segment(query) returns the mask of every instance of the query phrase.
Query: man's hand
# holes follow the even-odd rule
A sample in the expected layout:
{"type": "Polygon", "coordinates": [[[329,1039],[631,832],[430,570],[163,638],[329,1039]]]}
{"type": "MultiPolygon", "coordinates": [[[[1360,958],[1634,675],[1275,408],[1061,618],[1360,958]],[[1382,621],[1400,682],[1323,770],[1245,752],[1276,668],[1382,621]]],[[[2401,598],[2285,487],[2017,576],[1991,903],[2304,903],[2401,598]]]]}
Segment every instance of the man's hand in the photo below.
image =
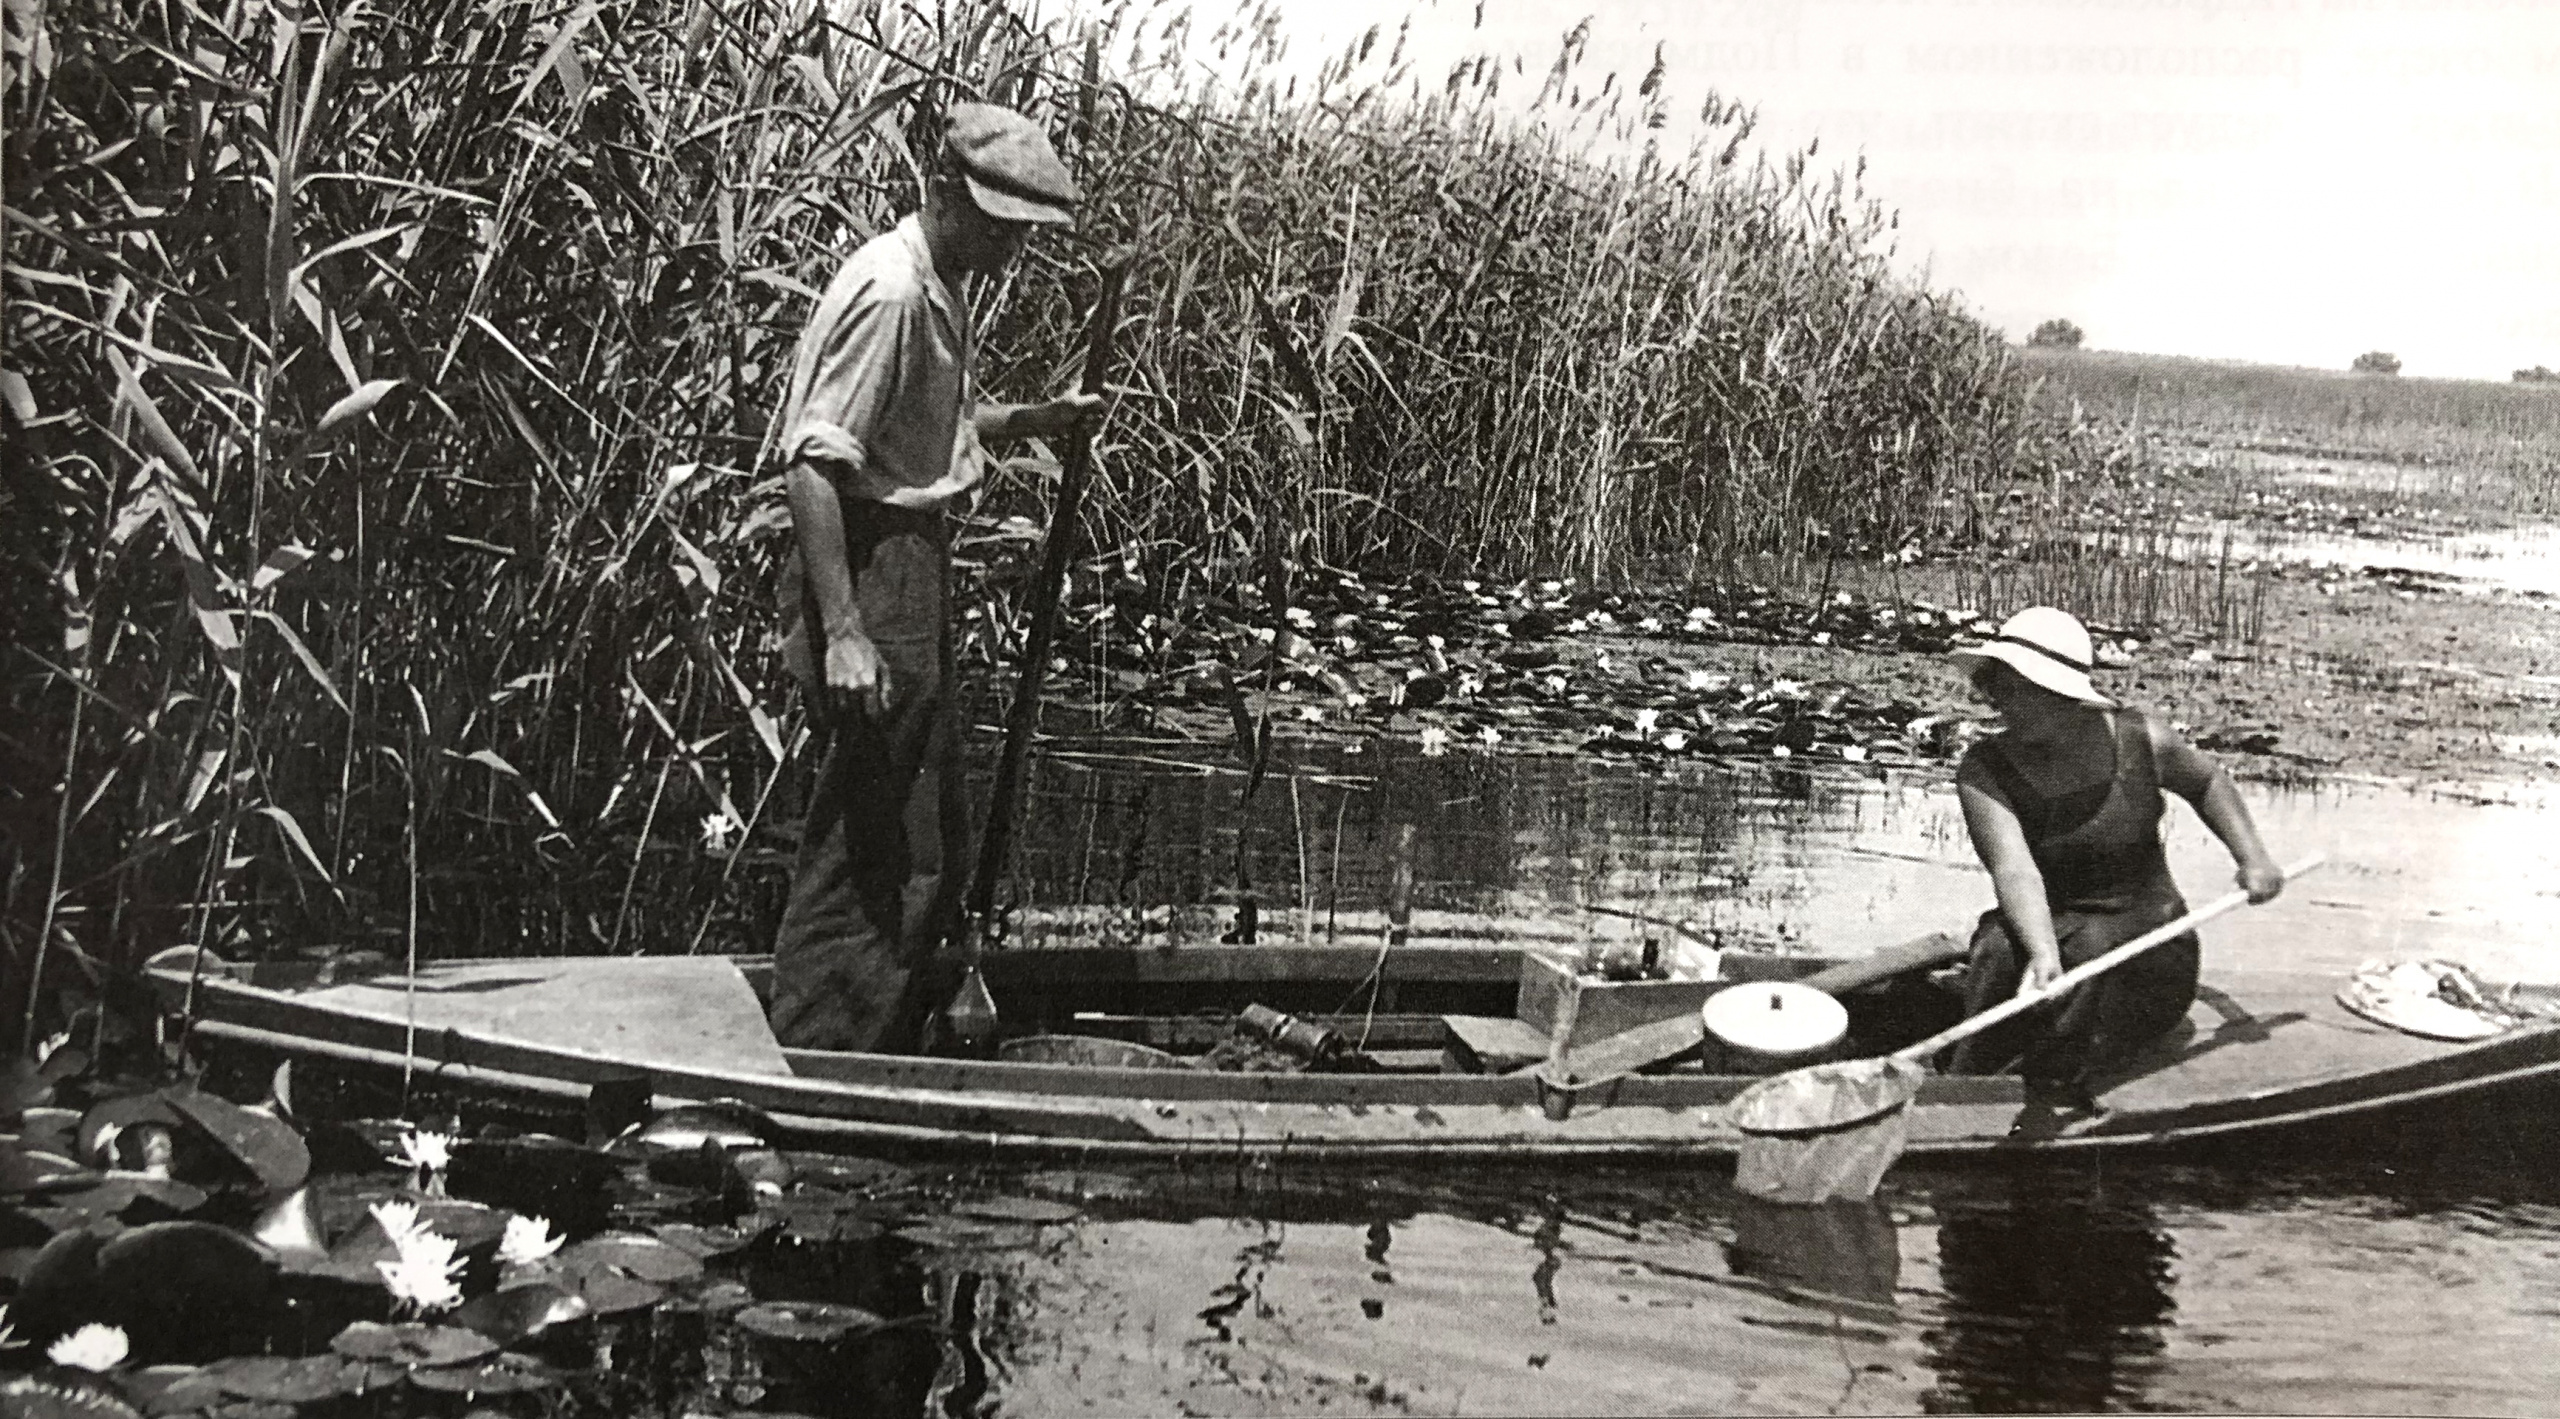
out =
{"type": "Polygon", "coordinates": [[[828,712],[839,718],[871,713],[886,714],[891,688],[887,669],[872,641],[860,631],[843,631],[827,636],[823,670],[823,692],[828,712]]]}
{"type": "Polygon", "coordinates": [[[2262,859],[2242,862],[2235,878],[2236,883],[2246,893],[2250,904],[2261,904],[2273,899],[2280,894],[2286,882],[2284,871],[2274,862],[2262,859]]]}
{"type": "Polygon", "coordinates": [[[2022,997],[2043,989],[2065,972],[2059,955],[2031,954],[2016,993],[2022,997]]]}
{"type": "Polygon", "coordinates": [[[1009,412],[1007,433],[1015,437],[1055,437],[1096,418],[1106,403],[1101,395],[1076,392],[1059,396],[1043,403],[1018,406],[1009,412]]]}

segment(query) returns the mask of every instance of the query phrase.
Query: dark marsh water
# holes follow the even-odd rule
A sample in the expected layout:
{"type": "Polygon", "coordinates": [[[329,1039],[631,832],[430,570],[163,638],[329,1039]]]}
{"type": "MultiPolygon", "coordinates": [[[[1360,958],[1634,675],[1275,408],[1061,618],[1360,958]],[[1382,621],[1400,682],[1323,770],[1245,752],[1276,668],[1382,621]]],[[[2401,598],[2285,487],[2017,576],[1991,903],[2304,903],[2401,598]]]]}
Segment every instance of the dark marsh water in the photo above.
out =
{"type": "MultiPolygon", "coordinates": [[[[2412,1414],[2544,1413],[2560,1402],[2560,1354],[2546,1341],[2560,1298],[2560,1131],[2511,1105],[2215,1157],[2012,1170],[1898,1169],[1874,1208],[1774,1210],[1732,1193],[1723,1175],[1668,1169],[1401,1175],[1199,1170],[1151,1176],[1042,1174],[1029,1187],[1092,1196],[1083,1217],[1015,1250],[923,1258],[943,1301],[964,1288],[971,1322],[941,1358],[925,1407],[938,1414],[1810,1413],[2152,1410],[2412,1414]]],[[[1044,763],[1024,839],[1033,887],[1021,935],[1213,943],[1233,923],[1238,833],[1264,940],[1378,941],[1399,824],[1413,824],[1414,936],[1561,940],[1645,930],[1583,909],[1593,902],[1719,929],[1743,948],[1856,952],[1964,924],[1990,900],[1941,779],[1849,765],[1721,770],[1419,751],[1394,742],[1291,756],[1247,801],[1217,754],[1126,743],[1077,747],[1044,763]]],[[[2247,794],[2279,857],[2326,851],[2333,862],[2272,906],[2228,918],[2207,933],[2208,954],[2341,973],[2373,955],[2448,955],[2505,978],[2560,979],[2548,925],[2560,856],[2538,794],[2338,783],[2247,794]]],[[[2192,898],[2221,891],[2228,860],[2181,805],[2172,804],[2172,857],[2192,898]]]]}

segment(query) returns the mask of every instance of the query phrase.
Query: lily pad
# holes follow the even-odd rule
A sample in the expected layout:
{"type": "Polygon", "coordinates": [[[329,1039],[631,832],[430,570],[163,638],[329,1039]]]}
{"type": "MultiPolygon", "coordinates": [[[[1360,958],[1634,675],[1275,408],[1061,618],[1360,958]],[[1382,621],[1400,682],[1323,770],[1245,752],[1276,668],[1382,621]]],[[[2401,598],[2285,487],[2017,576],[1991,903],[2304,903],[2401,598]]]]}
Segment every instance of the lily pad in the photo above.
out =
{"type": "Polygon", "coordinates": [[[820,1187],[845,1191],[876,1193],[910,1184],[916,1176],[913,1169],[884,1161],[828,1155],[792,1154],[791,1158],[798,1181],[805,1187],[820,1187]]]}
{"type": "Polygon", "coordinates": [[[853,1306],[821,1301],[771,1301],[745,1307],[732,1318],[741,1329],[775,1340],[823,1344],[834,1342],[853,1334],[878,1329],[887,1323],[880,1316],[853,1306]]]}
{"type": "Polygon", "coordinates": [[[206,1379],[201,1366],[153,1365],[126,1370],[117,1376],[126,1398],[153,1416],[205,1409],[221,1402],[224,1397],[217,1381],[206,1379]]]}
{"type": "Polygon", "coordinates": [[[57,1195],[56,1204],[93,1216],[148,1221],[179,1217],[197,1210],[209,1200],[206,1191],[191,1184],[135,1173],[113,1172],[99,1175],[95,1186],[57,1195]]]}
{"type": "Polygon", "coordinates": [[[77,1157],[96,1165],[112,1165],[114,1160],[106,1156],[126,1131],[152,1124],[173,1130],[187,1125],[183,1116],[167,1099],[168,1089],[109,1098],[92,1106],[83,1116],[76,1133],[77,1157]]]}
{"type": "Polygon", "coordinates": [[[1127,1175],[1059,1169],[1036,1172],[1021,1178],[1021,1184],[1030,1191],[1078,1201],[1127,1201],[1141,1199],[1147,1195],[1147,1189],[1139,1179],[1127,1175]]]}
{"type": "Polygon", "coordinates": [[[141,1419],[142,1412],[134,1407],[104,1380],[83,1370],[54,1367],[34,1373],[13,1375],[0,1380],[0,1412],[19,1419],[141,1419]]]}
{"type": "Polygon", "coordinates": [[[224,1359],[207,1366],[203,1375],[214,1380],[225,1394],[248,1400],[298,1405],[362,1393],[370,1386],[371,1372],[366,1365],[332,1353],[298,1357],[255,1356],[224,1359]]]}
{"type": "Polygon", "coordinates": [[[688,1223],[664,1223],[652,1229],[655,1237],[702,1260],[739,1251],[753,1239],[749,1232],[730,1226],[705,1226],[688,1223]]]}
{"type": "Polygon", "coordinates": [[[656,1284],[690,1281],[704,1274],[703,1259],[654,1236],[634,1233],[607,1233],[573,1244],[558,1254],[557,1263],[564,1272],[577,1275],[609,1270],[656,1284]]]}
{"type": "Polygon", "coordinates": [[[273,1116],[252,1111],[213,1094],[193,1089],[164,1090],[167,1103],[258,1180],[270,1192],[282,1192],[301,1185],[311,1170],[311,1154],[299,1133],[273,1116]]]}
{"type": "Polygon", "coordinates": [[[698,1313],[714,1318],[729,1317],[755,1303],[754,1294],[745,1284],[733,1281],[720,1281],[688,1295],[671,1298],[664,1304],[667,1311],[698,1313]]]}
{"type": "Polygon", "coordinates": [[[24,1147],[12,1147],[0,1151],[0,1195],[17,1195],[61,1190],[95,1184],[104,1175],[65,1155],[24,1147]]]}
{"type": "Polygon", "coordinates": [[[875,1239],[885,1230],[860,1201],[828,1193],[800,1193],[769,1201],[759,1216],[770,1219],[783,1235],[806,1244],[853,1243],[875,1239]]]}
{"type": "Polygon", "coordinates": [[[644,1309],[656,1305],[667,1296],[666,1288],[611,1271],[574,1274],[570,1278],[576,1293],[594,1315],[603,1316],[644,1309]]]}
{"type": "Polygon", "coordinates": [[[1042,1225],[1069,1222],[1082,1215],[1079,1208],[1062,1202],[1016,1197],[992,1197],[961,1202],[953,1210],[960,1216],[984,1220],[1042,1225]]]}
{"type": "Polygon", "coordinates": [[[513,1344],[550,1328],[592,1315],[593,1308],[583,1295],[551,1280],[539,1280],[505,1287],[467,1302],[452,1314],[453,1321],[500,1344],[513,1344]]]}
{"type": "Polygon", "coordinates": [[[474,1329],[419,1323],[383,1324],[357,1320],[331,1340],[331,1348],[339,1355],[352,1359],[414,1367],[451,1365],[475,1361],[495,1352],[499,1344],[474,1329]]]}
{"type": "Polygon", "coordinates": [[[1040,1235],[1037,1226],[1024,1224],[980,1222],[962,1218],[946,1218],[913,1224],[898,1230],[894,1235],[902,1241],[928,1249],[978,1252],[1016,1250],[1036,1245],[1040,1235]]]}
{"type": "Polygon", "coordinates": [[[469,1395],[494,1395],[532,1392],[554,1387],[560,1382],[551,1368],[532,1358],[506,1351],[469,1365],[417,1369],[410,1372],[410,1381],[421,1389],[469,1395]]]}

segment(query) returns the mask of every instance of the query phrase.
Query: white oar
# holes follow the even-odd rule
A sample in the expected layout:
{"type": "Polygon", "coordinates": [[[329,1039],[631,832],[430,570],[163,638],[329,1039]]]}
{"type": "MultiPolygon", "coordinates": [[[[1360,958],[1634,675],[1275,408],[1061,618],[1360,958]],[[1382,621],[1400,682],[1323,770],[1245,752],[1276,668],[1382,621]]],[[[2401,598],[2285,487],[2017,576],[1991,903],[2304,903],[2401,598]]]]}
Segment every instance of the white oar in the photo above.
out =
{"type": "MultiPolygon", "coordinates": [[[[2041,989],[2016,996],[1917,1043],[1881,1057],[1813,1066],[1764,1079],[1735,1096],[1728,1113],[1743,1134],[1735,1185],[1746,1193],[1771,1200],[1809,1203],[1871,1196],[1884,1173],[1901,1154],[1907,1134],[1909,1103],[1928,1072],[1927,1061],[1943,1049],[2062,996],[2071,989],[2248,902],[2246,892],[2232,892],[2067,971],[2041,989]]],[[[2325,859],[2315,853],[2287,869],[2287,881],[2319,867],[2325,859]]]]}

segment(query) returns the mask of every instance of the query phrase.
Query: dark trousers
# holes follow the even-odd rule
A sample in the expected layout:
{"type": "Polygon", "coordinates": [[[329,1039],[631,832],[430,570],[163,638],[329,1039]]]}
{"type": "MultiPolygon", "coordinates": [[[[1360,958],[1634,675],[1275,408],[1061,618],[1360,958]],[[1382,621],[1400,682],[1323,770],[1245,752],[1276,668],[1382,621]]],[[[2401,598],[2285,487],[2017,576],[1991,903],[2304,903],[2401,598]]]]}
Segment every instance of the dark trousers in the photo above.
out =
{"type": "MultiPolygon", "coordinates": [[[[2058,1002],[2028,1012],[1956,1045],[1951,1070],[1959,1074],[1990,1074],[2017,1063],[2031,1091],[2084,1102],[2104,1076],[2180,1023],[2196,1000],[2201,947],[2192,932],[2151,949],[2073,989],[2058,1002]]],[[[2064,966],[2074,968],[2185,913],[2187,907],[2173,894],[2114,911],[2054,910],[2053,917],[2064,966]]],[[[1983,914],[1973,938],[1966,982],[1966,1014],[1975,1015],[2014,996],[2029,959],[1997,909],[1983,914]]]]}
{"type": "MultiPolygon", "coordinates": [[[[835,717],[816,696],[826,746],[811,789],[792,884],[776,943],[770,1020],[781,1044],[795,1048],[897,1052],[917,1049],[923,1024],[956,982],[956,973],[937,968],[937,950],[955,919],[964,852],[951,651],[944,606],[948,564],[946,535],[941,518],[848,502],[845,522],[857,604],[891,683],[888,709],[835,717]]],[[[800,613],[822,666],[823,640],[813,606],[804,602],[800,613]]]]}

